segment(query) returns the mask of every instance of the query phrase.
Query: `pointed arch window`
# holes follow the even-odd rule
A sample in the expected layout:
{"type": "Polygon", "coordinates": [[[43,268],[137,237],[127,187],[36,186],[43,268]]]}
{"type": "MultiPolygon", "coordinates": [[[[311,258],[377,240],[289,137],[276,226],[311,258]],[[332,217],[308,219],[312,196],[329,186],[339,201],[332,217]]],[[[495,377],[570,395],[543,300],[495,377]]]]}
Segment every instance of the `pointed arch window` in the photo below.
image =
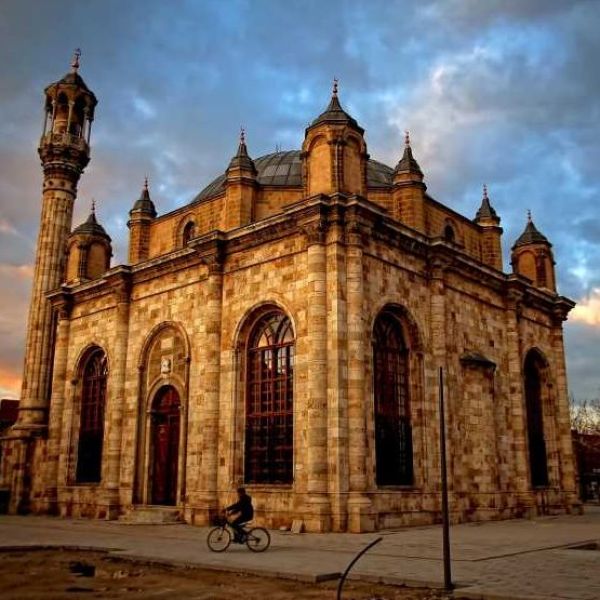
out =
{"type": "Polygon", "coordinates": [[[280,311],[273,311],[260,319],[253,328],[249,337],[247,349],[247,372],[245,446],[245,481],[249,483],[272,484],[290,484],[293,479],[293,400],[294,336],[290,319],[280,311]]]}
{"type": "Polygon", "coordinates": [[[376,459],[376,481],[378,485],[411,485],[413,481],[413,463],[412,434],[409,395],[409,352],[400,323],[394,315],[385,311],[377,318],[374,328],[373,357],[374,379],[374,392],[376,459]]]}
{"type": "Polygon", "coordinates": [[[79,435],[76,479],[77,483],[96,483],[101,481],[102,452],[103,444],[107,378],[107,365],[106,356],[102,350],[96,348],[87,359],[83,370],[82,381],[81,409],[79,435]]]}
{"type": "Polygon", "coordinates": [[[542,393],[542,376],[544,365],[542,358],[534,351],[530,351],[526,358],[524,368],[526,409],[531,483],[533,487],[542,487],[548,485],[548,469],[546,445],[544,435],[542,393]]]}

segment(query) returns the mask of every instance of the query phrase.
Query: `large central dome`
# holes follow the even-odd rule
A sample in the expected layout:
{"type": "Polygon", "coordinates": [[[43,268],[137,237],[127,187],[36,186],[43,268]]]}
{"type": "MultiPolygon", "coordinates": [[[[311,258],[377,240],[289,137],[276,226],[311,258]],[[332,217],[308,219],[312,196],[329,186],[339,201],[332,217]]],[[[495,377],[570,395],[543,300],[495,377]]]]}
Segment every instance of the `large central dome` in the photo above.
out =
{"type": "MultiPolygon", "coordinates": [[[[277,152],[265,155],[253,160],[258,173],[257,177],[258,183],[265,186],[302,187],[302,165],[301,152],[297,150],[277,152]]],[[[367,166],[367,186],[373,188],[382,187],[386,188],[392,186],[393,169],[385,164],[369,159],[367,166]]],[[[225,187],[226,176],[224,172],[215,179],[194,198],[193,202],[200,201],[217,195],[224,191],[225,187]]]]}

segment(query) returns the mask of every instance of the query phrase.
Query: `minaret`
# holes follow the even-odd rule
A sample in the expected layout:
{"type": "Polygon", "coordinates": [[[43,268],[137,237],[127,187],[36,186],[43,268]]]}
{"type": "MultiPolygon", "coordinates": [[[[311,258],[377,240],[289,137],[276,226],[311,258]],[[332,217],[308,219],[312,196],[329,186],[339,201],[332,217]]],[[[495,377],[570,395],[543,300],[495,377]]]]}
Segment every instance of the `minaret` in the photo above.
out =
{"type": "Polygon", "coordinates": [[[393,178],[393,214],[398,220],[420,232],[426,234],[425,199],[426,186],[423,181],[424,177],[422,170],[413,155],[409,133],[407,130],[405,136],[403,154],[395,168],[393,178]]]}
{"type": "Polygon", "coordinates": [[[481,227],[482,233],[482,261],[487,264],[501,271],[503,266],[501,240],[502,230],[500,226],[500,220],[489,199],[487,185],[484,183],[482,200],[474,221],[481,227]]]}
{"type": "Polygon", "coordinates": [[[36,253],[32,292],[28,320],[23,379],[19,415],[15,431],[36,433],[43,432],[47,425],[52,371],[54,336],[54,322],[50,304],[46,297],[49,292],[59,287],[64,278],[67,242],[71,229],[73,207],[79,179],[90,158],[90,132],[97,100],[78,73],[80,53],[78,49],[74,55],[70,71],[60,80],[48,86],[45,90],[43,129],[38,150],[43,169],[42,211],[36,253]]]}
{"type": "Polygon", "coordinates": [[[157,214],[154,203],[152,202],[149,191],[148,178],[145,177],[143,188],[140,197],[135,203],[129,214],[130,218],[127,224],[130,230],[129,247],[129,264],[133,265],[149,258],[150,232],[150,227],[157,214]]]}
{"type": "Polygon", "coordinates": [[[525,229],[512,247],[511,260],[513,271],[530,279],[534,286],[556,292],[555,272],[554,268],[555,264],[552,251],[552,245],[548,240],[536,227],[533,222],[530,211],[528,211],[528,217],[525,229]]]}

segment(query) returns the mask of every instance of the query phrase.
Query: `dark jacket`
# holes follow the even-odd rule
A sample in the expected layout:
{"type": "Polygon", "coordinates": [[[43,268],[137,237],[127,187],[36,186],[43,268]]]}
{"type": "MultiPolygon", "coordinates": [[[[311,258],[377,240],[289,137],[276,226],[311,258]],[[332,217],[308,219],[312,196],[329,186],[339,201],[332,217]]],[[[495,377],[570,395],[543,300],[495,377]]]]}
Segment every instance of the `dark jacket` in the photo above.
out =
{"type": "Polygon", "coordinates": [[[252,504],[252,500],[250,496],[246,494],[237,502],[227,507],[226,511],[233,512],[237,512],[241,513],[241,521],[248,521],[252,519],[254,515],[254,510],[252,504]]]}

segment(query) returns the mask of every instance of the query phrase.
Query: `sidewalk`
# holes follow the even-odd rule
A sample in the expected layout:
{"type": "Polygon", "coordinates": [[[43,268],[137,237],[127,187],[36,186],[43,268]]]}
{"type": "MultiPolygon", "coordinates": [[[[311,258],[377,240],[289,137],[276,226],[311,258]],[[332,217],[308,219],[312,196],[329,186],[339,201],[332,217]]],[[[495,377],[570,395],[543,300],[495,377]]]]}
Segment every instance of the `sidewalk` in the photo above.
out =
{"type": "MultiPolygon", "coordinates": [[[[353,577],[384,582],[440,587],[442,579],[441,544],[441,527],[426,527],[366,534],[293,534],[272,532],[272,547],[266,554],[252,554],[245,547],[234,546],[222,555],[209,552],[205,542],[207,530],[185,525],[129,525],[112,521],[69,520],[45,517],[17,517],[1,515],[0,520],[0,548],[16,547],[52,546],[105,549],[123,557],[315,581],[337,577],[359,550],[376,537],[383,536],[384,540],[359,561],[353,571],[353,577]]],[[[600,600],[600,507],[588,507],[584,516],[543,517],[538,519],[457,525],[451,528],[453,577],[458,587],[454,597],[477,599],[549,599],[600,600]],[[598,542],[596,550],[574,549],[569,547],[598,542]]]]}

